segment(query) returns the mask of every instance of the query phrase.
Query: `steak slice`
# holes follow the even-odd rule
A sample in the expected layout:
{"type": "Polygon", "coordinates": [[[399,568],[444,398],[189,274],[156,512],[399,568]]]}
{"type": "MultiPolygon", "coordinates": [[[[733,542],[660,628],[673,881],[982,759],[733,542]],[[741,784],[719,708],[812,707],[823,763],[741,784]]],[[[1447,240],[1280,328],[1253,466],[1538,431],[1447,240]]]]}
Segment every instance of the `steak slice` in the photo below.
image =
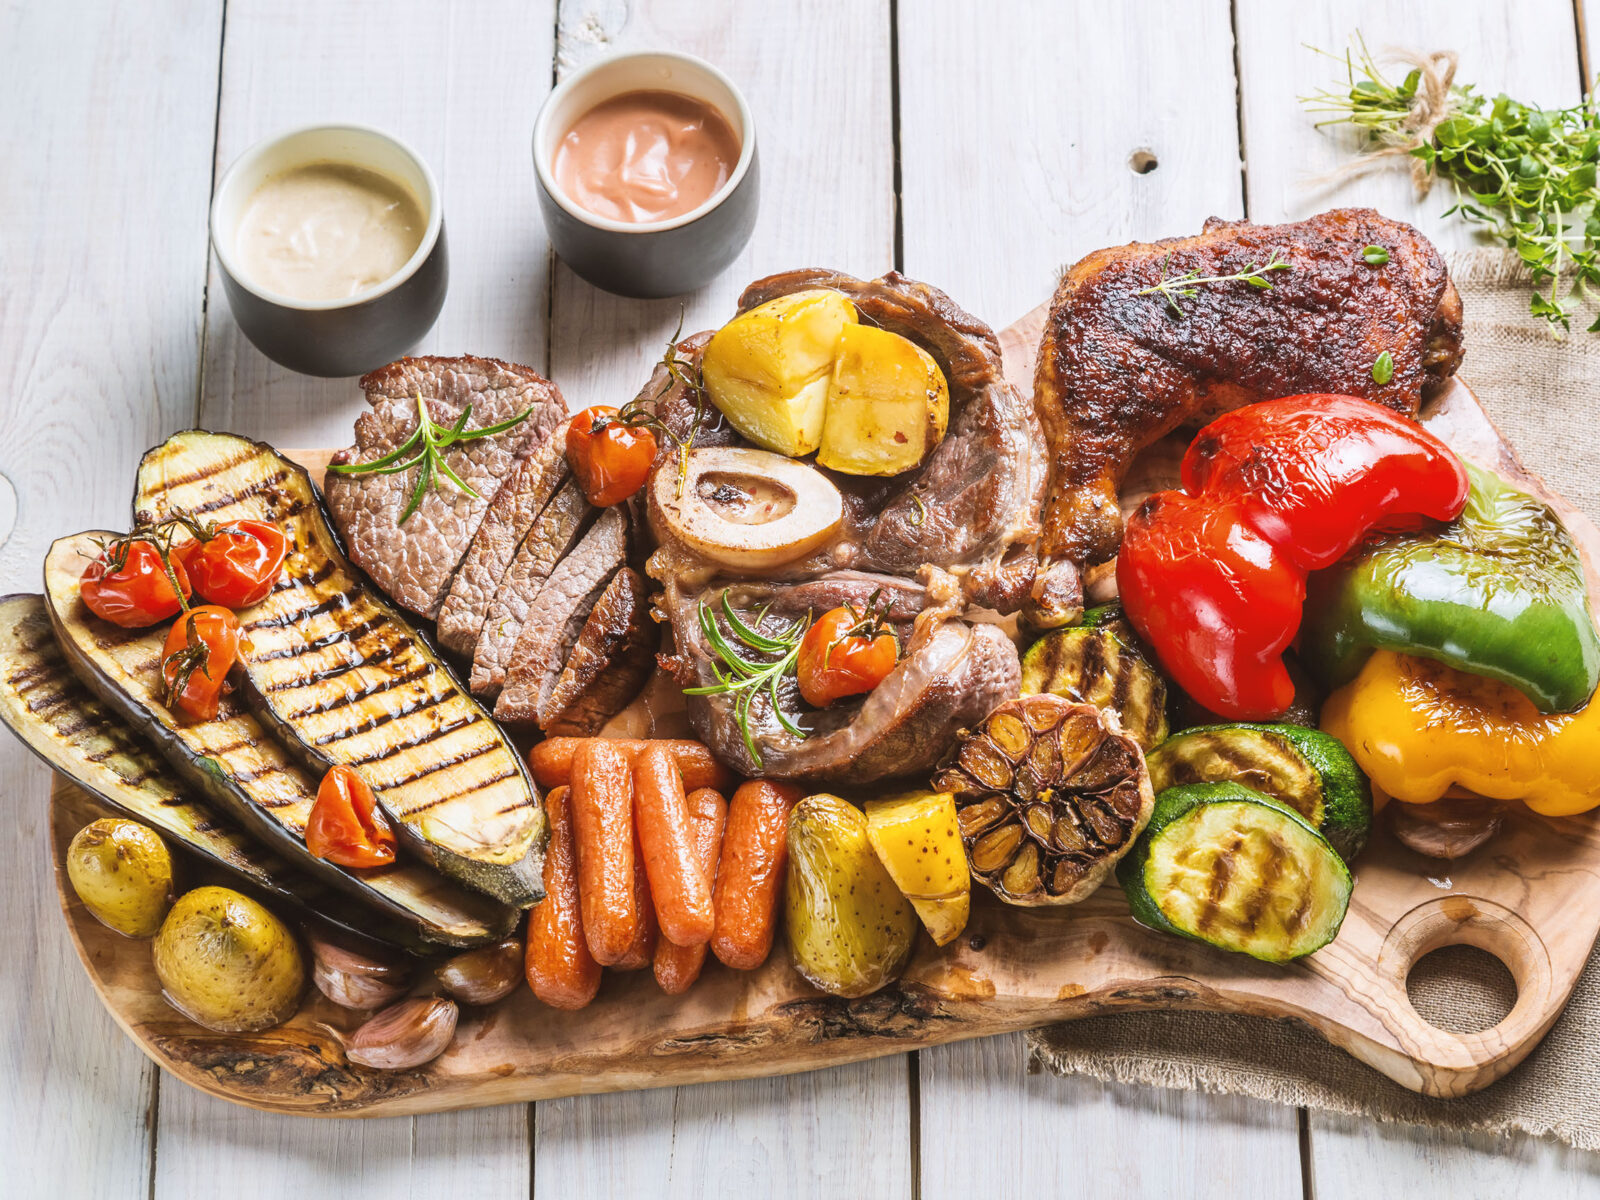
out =
{"type": "Polygon", "coordinates": [[[506,573],[528,533],[568,475],[565,456],[566,434],[564,426],[556,428],[523,458],[490,505],[465,556],[461,559],[436,619],[437,638],[446,649],[471,659],[484,623],[506,573]]]}
{"type": "Polygon", "coordinates": [[[364,376],[360,382],[371,410],[355,420],[355,445],[335,455],[329,465],[371,461],[399,448],[416,432],[419,394],[436,425],[452,426],[470,404],[469,429],[497,424],[530,409],[528,419],[502,434],[461,443],[444,452],[444,460],[457,476],[480,494],[474,497],[437,478],[403,527],[398,522],[417,483],[418,467],[396,474],[345,475],[329,472],[324,487],[329,511],[351,557],[398,604],[430,619],[437,613],[457,563],[466,552],[493,499],[519,459],[566,417],[566,405],[555,385],[529,368],[478,357],[428,357],[401,359],[364,376]]]}
{"type": "Polygon", "coordinates": [[[497,719],[509,723],[535,723],[541,703],[546,701],[590,613],[605,586],[624,563],[628,548],[629,520],[622,505],[604,509],[580,542],[558,563],[532,603],[512,652],[494,714],[497,719]]]}
{"type": "Polygon", "coordinates": [[[552,735],[591,736],[639,694],[655,665],[655,651],[660,639],[656,624],[650,619],[647,586],[638,572],[625,566],[608,583],[587,618],[573,650],[547,698],[538,705],[538,724],[543,731],[552,735]]]}
{"type": "MultiPolygon", "coordinates": [[[[739,773],[818,784],[863,784],[886,778],[924,774],[935,766],[961,728],[974,724],[1020,688],[1020,666],[1015,647],[999,626],[933,618],[912,625],[911,616],[928,597],[910,581],[844,571],[793,586],[763,582],[726,585],[730,603],[746,623],[771,635],[821,605],[849,602],[862,606],[879,587],[892,602],[889,618],[903,631],[904,652],[892,672],[866,696],[815,710],[804,704],[793,676],[782,677],[777,699],[787,717],[807,735],[798,739],[783,727],[764,688],[752,696],[747,716],[759,763],[746,746],[731,694],[686,697],[688,715],[695,730],[721,760],[739,773]]],[[[679,653],[679,682],[685,686],[717,684],[717,658],[700,626],[699,606],[702,599],[716,611],[724,590],[720,583],[709,593],[688,598],[669,587],[665,599],[679,653]]]]}
{"type": "Polygon", "coordinates": [[[562,556],[575,544],[592,512],[576,480],[569,478],[558,490],[528,532],[499,585],[477,639],[469,684],[473,694],[492,699],[499,695],[512,654],[534,602],[562,556]]]}

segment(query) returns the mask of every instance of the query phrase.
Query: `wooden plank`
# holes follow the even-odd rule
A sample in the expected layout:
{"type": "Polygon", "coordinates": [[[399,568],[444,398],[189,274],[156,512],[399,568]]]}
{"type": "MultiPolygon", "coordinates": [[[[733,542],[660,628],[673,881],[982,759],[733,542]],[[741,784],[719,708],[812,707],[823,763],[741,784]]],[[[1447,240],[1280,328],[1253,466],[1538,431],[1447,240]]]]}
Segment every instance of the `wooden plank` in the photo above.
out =
{"type": "Polygon", "coordinates": [[[924,1200],[961,1200],[975,1196],[1301,1196],[1301,1172],[1295,1109],[1234,1097],[1104,1084],[1094,1080],[1027,1073],[1024,1039],[1013,1036],[957,1044],[921,1054],[921,1195],[924,1200]]]}
{"type": "MultiPolygon", "coordinates": [[[[1297,99],[1322,88],[1338,89],[1345,67],[1305,47],[1309,46],[1341,55],[1358,29],[1375,55],[1394,45],[1428,53],[1451,48],[1460,54],[1457,82],[1474,84],[1489,97],[1502,91],[1528,102],[1560,107],[1578,102],[1581,81],[1573,7],[1569,0],[1523,0],[1512,6],[1496,0],[1460,0],[1448,4],[1386,3],[1382,0],[1280,4],[1267,0],[1239,0],[1237,7],[1241,112],[1250,216],[1259,222],[1298,219],[1337,205],[1367,205],[1416,224],[1442,248],[1480,245],[1479,235],[1459,219],[1438,219],[1454,202],[1454,189],[1442,183],[1424,200],[1417,199],[1407,170],[1390,167],[1333,185],[1318,184],[1318,179],[1348,161],[1358,141],[1348,129],[1316,130],[1316,120],[1297,99]]],[[[1402,78],[1408,67],[1388,68],[1392,79],[1402,78]]]]}
{"type": "MultiPolygon", "coordinates": [[[[374,8],[357,0],[337,0],[306,6],[272,0],[231,0],[228,9],[223,94],[217,132],[217,176],[255,141],[301,125],[345,121],[374,125],[407,141],[430,164],[441,190],[451,263],[449,295],[439,321],[416,353],[479,353],[545,368],[549,261],[547,240],[537,214],[529,149],[532,116],[550,85],[555,1],[491,0],[465,7],[406,0],[374,8]]],[[[347,446],[361,397],[352,380],[324,380],[295,374],[269,361],[244,338],[233,321],[213,262],[206,330],[204,419],[214,426],[293,446],[347,446]]]]}
{"type": "MultiPolygon", "coordinates": [[[[803,265],[833,265],[866,276],[889,268],[894,244],[888,3],[835,0],[763,8],[758,18],[736,1],[665,0],[639,5],[612,0],[565,0],[560,7],[557,62],[563,71],[608,51],[666,46],[701,55],[727,72],[744,91],[754,111],[762,162],[762,210],[750,246],[719,280],[683,300],[629,301],[598,292],[557,263],[552,316],[552,371],[572,406],[624,403],[641,386],[683,313],[685,331],[725,321],[743,284],[766,273],[803,265]]],[[[911,1194],[907,1061],[894,1057],[805,1076],[543,1102],[537,1106],[535,1194],[547,1196],[618,1194],[662,1187],[672,1196],[733,1193],[810,1195],[843,1192],[846,1180],[857,1194],[888,1197],[911,1194]]]]}
{"type": "Polygon", "coordinates": [[[1522,1136],[1501,1137],[1395,1125],[1312,1112],[1309,1137],[1313,1194],[1320,1197],[1373,1195],[1375,1180],[1382,1195],[1403,1196],[1410,1200],[1460,1200],[1464,1197],[1539,1196],[1543,1200],[1578,1200],[1600,1194],[1600,1157],[1551,1142],[1522,1136]]]}
{"type": "MultiPolygon", "coordinates": [[[[549,84],[553,47],[553,0],[535,4],[504,0],[461,8],[413,0],[387,5],[381,15],[353,0],[306,8],[273,0],[232,0],[228,8],[217,153],[219,170],[260,137],[301,124],[341,119],[373,124],[408,140],[429,162],[440,182],[451,244],[452,282],[444,313],[423,348],[443,352],[480,352],[544,367],[548,247],[534,209],[526,142],[532,113],[549,84]]],[[[313,1123],[249,1112],[176,1085],[163,1092],[155,1196],[204,1194],[222,1177],[234,1196],[346,1196],[373,1188],[408,1195],[527,1196],[530,1170],[529,1116],[526,1105],[361,1123],[313,1123]]],[[[311,380],[273,365],[245,341],[233,322],[212,269],[201,423],[264,437],[281,445],[345,445],[362,402],[352,380],[311,380]]]]}
{"type": "MultiPolygon", "coordinates": [[[[1059,269],[1099,246],[1197,229],[1208,215],[1242,215],[1228,6],[1053,4],[972,7],[949,1],[900,11],[899,52],[904,270],[949,290],[956,300],[999,326],[1049,297],[1059,269]],[[1029,80],[1030,87],[949,87],[976,62],[984,77],[1029,80]],[[1138,55],[1107,54],[1106,47],[1137,44],[1138,55]],[[1159,39],[1144,35],[1157,22],[1165,28],[1159,39]]],[[[921,1051],[920,1171],[924,1196],[1056,1194],[1070,1172],[1074,1193],[1183,1194],[1200,1178],[1252,1183],[1251,1194],[1288,1195],[1299,1189],[1299,1163],[1294,1111],[1245,1101],[1026,1075],[1024,1038],[1012,1036],[921,1051]],[[1150,1153],[1097,1160],[1073,1146],[1144,1146],[1150,1153]],[[1029,1153],[973,1153],[978,1146],[1031,1148],[1029,1153]]]]}
{"type": "MultiPolygon", "coordinates": [[[[125,522],[133,452],[193,417],[205,251],[203,236],[221,9],[203,0],[165,0],[140,6],[7,5],[0,15],[0,114],[0,336],[0,492],[5,495],[0,574],[6,590],[38,590],[41,558],[52,537],[86,526],[125,522]]],[[[0,846],[0,956],[7,964],[0,987],[8,1086],[0,1124],[0,1151],[13,1189],[48,1180],[54,1194],[130,1198],[147,1194],[156,1072],[99,1006],[55,911],[47,837],[48,774],[21,745],[7,737],[0,746],[0,786],[15,828],[0,846]]]]}

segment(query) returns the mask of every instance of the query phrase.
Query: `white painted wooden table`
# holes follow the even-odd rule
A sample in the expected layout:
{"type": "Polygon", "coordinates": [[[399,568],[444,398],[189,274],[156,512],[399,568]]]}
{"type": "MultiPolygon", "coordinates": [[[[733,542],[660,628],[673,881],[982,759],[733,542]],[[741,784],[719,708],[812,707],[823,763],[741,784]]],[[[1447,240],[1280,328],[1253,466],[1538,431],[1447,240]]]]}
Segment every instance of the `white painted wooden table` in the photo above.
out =
{"type": "MultiPolygon", "coordinates": [[[[1582,89],[1583,0],[1357,0],[1072,0],[468,0],[7,0],[0,8],[0,575],[4,590],[36,590],[44,546],[62,531],[124,522],[138,452],[193,422],[300,446],[345,443],[360,397],[352,382],[299,379],[269,364],[237,334],[208,259],[206,209],[215,174],[255,139],[298,123],[353,118],[398,132],[429,158],[442,183],[453,256],[451,296],[425,350],[486,353],[541,366],[581,403],[617,403],[631,395],[678,320],[679,302],[631,303],[594,291],[552,260],[537,214],[528,145],[533,113],[558,74],[608,48],[677,47],[711,58],[747,90],[761,133],[764,203],[752,245],[720,282],[687,299],[687,329],[723,319],[744,281],[784,267],[827,264],[868,276],[894,265],[937,283],[998,327],[1047,297],[1060,266],[1105,243],[1194,231],[1208,214],[1273,221],[1352,201],[1415,220],[1442,246],[1467,244],[1461,226],[1437,219],[1446,198],[1415,204],[1403,176],[1376,177],[1320,194],[1304,182],[1340,159],[1294,101],[1332,71],[1301,43],[1337,49],[1358,26],[1372,43],[1459,49],[1462,79],[1541,103],[1573,103],[1582,89]]],[[[543,1197],[634,1195],[1335,1197],[1353,1195],[1578,1197],[1600,1190],[1600,1160],[1546,1144],[1377,1127],[1246,1101],[1027,1075],[1020,1036],[970,1043],[803,1076],[371,1122],[312,1122],[239,1110],[161,1077],[103,1013],[73,956],[47,875],[46,772],[9,738],[0,739],[0,779],[10,837],[0,841],[0,1195],[67,1197],[543,1197]]]]}

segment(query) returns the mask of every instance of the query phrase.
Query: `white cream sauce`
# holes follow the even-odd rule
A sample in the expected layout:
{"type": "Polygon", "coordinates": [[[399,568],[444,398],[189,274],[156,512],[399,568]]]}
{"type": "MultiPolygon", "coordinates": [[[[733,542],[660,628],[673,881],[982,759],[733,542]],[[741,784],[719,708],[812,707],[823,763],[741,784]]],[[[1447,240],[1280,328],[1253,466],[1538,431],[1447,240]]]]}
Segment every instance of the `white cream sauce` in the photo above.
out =
{"type": "Polygon", "coordinates": [[[266,178],[246,203],[239,225],[234,248],[240,272],[256,286],[302,301],[347,299],[376,286],[397,273],[415,252],[425,233],[426,219],[416,199],[399,183],[365,168],[320,161],[266,178]]]}

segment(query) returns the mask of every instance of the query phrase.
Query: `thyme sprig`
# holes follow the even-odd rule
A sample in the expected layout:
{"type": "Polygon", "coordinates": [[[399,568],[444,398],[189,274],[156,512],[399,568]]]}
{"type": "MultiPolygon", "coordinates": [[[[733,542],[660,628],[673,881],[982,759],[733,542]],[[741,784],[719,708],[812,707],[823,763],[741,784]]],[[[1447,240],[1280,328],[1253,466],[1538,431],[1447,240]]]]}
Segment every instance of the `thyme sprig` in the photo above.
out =
{"type": "Polygon", "coordinates": [[[1183,316],[1179,300],[1196,297],[1198,287],[1229,282],[1242,282],[1257,289],[1272,290],[1273,282],[1266,277],[1271,272],[1293,269],[1282,250],[1274,249],[1264,264],[1249,263],[1243,271],[1225,275],[1203,276],[1197,268],[1169,278],[1167,272],[1170,256],[1163,262],[1162,276],[1158,283],[1134,293],[1141,296],[1160,293],[1174,316],[1183,316]]]}
{"type": "Polygon", "coordinates": [[[648,402],[637,396],[620,410],[617,419],[633,427],[646,426],[665,435],[677,447],[678,467],[676,497],[681,498],[687,485],[689,458],[695,442],[705,423],[706,388],[699,362],[695,364],[692,377],[688,365],[678,353],[685,311],[681,306],[678,324],[668,341],[660,365],[667,371],[667,378],[648,402]],[[656,414],[654,407],[675,385],[681,386],[695,397],[695,410],[687,436],[681,437],[656,414]]]}
{"type": "Polygon", "coordinates": [[[532,414],[531,406],[515,416],[499,423],[474,429],[466,429],[473,407],[468,403],[453,426],[441,426],[433,421],[419,389],[416,395],[418,424],[411,436],[399,448],[368,462],[329,465],[328,471],[344,475],[397,474],[419,466],[417,480],[407,505],[396,523],[401,526],[415,513],[436,476],[441,476],[466,495],[477,499],[480,494],[473,487],[461,479],[448,464],[444,452],[454,445],[504,433],[519,425],[532,414]]]}
{"type": "Polygon", "coordinates": [[[734,695],[734,713],[747,751],[756,767],[762,767],[762,759],[750,728],[750,707],[754,697],[765,690],[770,699],[775,717],[787,732],[801,740],[808,735],[782,711],[778,690],[784,676],[794,674],[802,640],[812,621],[809,612],[772,636],[759,631],[767,612],[766,605],[756,613],[754,626],[744,623],[731,605],[728,589],[723,590],[720,605],[723,617],[739,644],[763,657],[754,661],[732,643],[720,628],[715,611],[702,599],[698,604],[698,617],[701,628],[717,659],[710,664],[719,682],[715,684],[683,689],[685,695],[734,695]]]}
{"type": "MultiPolygon", "coordinates": [[[[1361,131],[1365,158],[1392,157],[1422,164],[1414,174],[1420,192],[1441,177],[1456,189],[1456,202],[1446,213],[1484,227],[1489,235],[1514,251],[1531,272],[1530,313],[1561,329],[1570,330],[1572,317],[1600,285],[1600,215],[1596,165],[1600,165],[1600,128],[1593,91],[1577,106],[1546,110],[1500,94],[1492,100],[1436,71],[1426,59],[1396,84],[1385,75],[1358,36],[1355,50],[1331,57],[1345,65],[1345,82],[1301,99],[1311,112],[1329,114],[1318,126],[1349,125],[1361,131]]],[[[1600,316],[1588,330],[1600,331],[1600,316]]]]}

